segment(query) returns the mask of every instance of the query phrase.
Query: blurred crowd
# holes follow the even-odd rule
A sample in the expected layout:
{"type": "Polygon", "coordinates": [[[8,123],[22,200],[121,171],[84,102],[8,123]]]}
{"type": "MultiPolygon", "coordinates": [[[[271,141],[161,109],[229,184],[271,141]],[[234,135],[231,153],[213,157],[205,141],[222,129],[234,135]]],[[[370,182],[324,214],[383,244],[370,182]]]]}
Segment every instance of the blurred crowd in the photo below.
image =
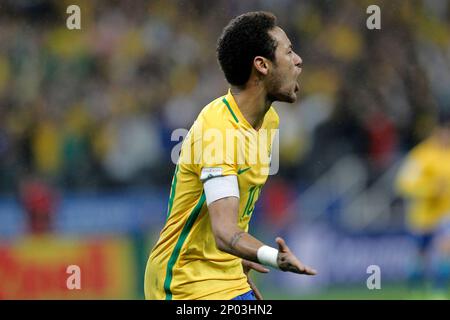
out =
{"type": "Polygon", "coordinates": [[[304,62],[300,99],[295,105],[276,104],[281,120],[281,177],[292,183],[313,181],[342,156],[352,153],[363,159],[374,178],[429,134],[439,113],[450,107],[450,8],[448,1],[359,1],[355,0],[333,1],[258,0],[244,1],[174,1],[19,1],[7,0],[2,2],[0,15],[0,194],[15,193],[24,181],[42,179],[62,190],[104,190],[117,187],[169,186],[174,166],[170,160],[172,146],[178,141],[171,141],[172,130],[179,128],[188,128],[204,105],[226,92],[227,86],[216,60],[215,51],[216,41],[222,29],[231,18],[245,11],[262,10],[274,12],[304,62]],[[77,3],[81,9],[81,30],[68,30],[66,26],[66,7],[77,3]],[[381,30],[366,29],[367,6],[376,3],[381,7],[381,30]]]}

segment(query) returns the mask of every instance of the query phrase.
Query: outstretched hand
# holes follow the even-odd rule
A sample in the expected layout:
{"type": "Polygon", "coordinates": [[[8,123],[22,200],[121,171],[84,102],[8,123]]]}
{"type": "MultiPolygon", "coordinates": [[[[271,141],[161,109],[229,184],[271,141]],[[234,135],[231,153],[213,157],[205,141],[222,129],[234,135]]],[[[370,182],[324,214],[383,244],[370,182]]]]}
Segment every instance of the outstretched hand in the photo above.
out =
{"type": "Polygon", "coordinates": [[[283,239],[277,236],[276,241],[279,247],[279,250],[277,262],[279,267],[282,271],[287,271],[296,273],[300,274],[311,275],[316,275],[317,271],[308,266],[304,265],[290,250],[283,239]]]}

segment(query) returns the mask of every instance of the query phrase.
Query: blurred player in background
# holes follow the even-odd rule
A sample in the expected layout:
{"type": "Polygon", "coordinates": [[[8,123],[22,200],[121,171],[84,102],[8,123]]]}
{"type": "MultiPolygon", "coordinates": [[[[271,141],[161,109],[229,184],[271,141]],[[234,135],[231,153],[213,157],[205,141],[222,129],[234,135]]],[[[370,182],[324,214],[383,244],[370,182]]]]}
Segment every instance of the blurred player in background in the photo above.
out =
{"type": "Polygon", "coordinates": [[[433,281],[436,288],[440,286],[438,278],[442,278],[431,265],[431,258],[434,241],[437,231],[450,214],[450,113],[442,112],[439,117],[438,124],[429,138],[417,146],[411,151],[399,173],[397,187],[401,195],[409,200],[409,207],[407,215],[407,226],[417,245],[419,254],[417,263],[410,274],[410,285],[415,288],[426,280],[430,280],[429,275],[432,274],[433,281]]]}
{"type": "MultiPolygon", "coordinates": [[[[279,118],[272,105],[273,101],[296,102],[299,86],[297,81],[302,69],[302,60],[293,50],[291,43],[283,30],[277,26],[275,15],[263,12],[251,12],[234,18],[224,30],[218,41],[217,54],[220,65],[231,88],[227,94],[213,101],[203,109],[183,142],[180,156],[173,178],[168,207],[167,220],[156,245],[151,252],[147,265],[145,279],[145,293],[147,299],[224,299],[252,300],[261,297],[248,277],[248,270],[253,269],[263,272],[269,272],[261,264],[300,274],[315,275],[315,270],[303,265],[289,249],[283,239],[277,237],[278,249],[269,247],[248,233],[249,222],[262,187],[267,180],[269,164],[258,160],[255,164],[247,156],[260,131],[278,129],[279,118]],[[197,138],[195,131],[206,131],[213,128],[224,137],[231,130],[250,138],[240,142],[244,150],[226,149],[224,159],[197,157],[196,146],[206,152],[208,144],[204,135],[197,138]],[[237,163],[237,153],[245,151],[245,163],[237,163]]],[[[258,152],[271,153],[273,135],[258,152]]]]}

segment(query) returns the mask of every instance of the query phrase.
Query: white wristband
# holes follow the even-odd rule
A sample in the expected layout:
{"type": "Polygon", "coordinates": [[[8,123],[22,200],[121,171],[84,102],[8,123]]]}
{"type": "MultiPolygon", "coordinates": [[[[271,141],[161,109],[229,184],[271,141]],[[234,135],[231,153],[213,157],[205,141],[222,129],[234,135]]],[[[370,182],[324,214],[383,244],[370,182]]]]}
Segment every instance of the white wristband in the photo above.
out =
{"type": "Polygon", "coordinates": [[[257,252],[257,257],[259,262],[264,265],[279,269],[278,263],[277,262],[278,254],[278,250],[274,248],[264,245],[258,249],[257,252]]]}

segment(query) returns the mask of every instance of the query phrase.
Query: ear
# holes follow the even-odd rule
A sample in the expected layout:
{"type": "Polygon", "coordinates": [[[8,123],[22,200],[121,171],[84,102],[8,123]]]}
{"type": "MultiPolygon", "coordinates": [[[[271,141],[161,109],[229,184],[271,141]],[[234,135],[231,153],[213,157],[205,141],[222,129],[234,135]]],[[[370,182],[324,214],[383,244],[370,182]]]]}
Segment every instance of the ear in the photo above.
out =
{"type": "Polygon", "coordinates": [[[269,66],[270,64],[269,60],[265,58],[260,56],[256,56],[253,61],[253,65],[258,72],[263,75],[267,75],[269,70],[269,66]]]}

